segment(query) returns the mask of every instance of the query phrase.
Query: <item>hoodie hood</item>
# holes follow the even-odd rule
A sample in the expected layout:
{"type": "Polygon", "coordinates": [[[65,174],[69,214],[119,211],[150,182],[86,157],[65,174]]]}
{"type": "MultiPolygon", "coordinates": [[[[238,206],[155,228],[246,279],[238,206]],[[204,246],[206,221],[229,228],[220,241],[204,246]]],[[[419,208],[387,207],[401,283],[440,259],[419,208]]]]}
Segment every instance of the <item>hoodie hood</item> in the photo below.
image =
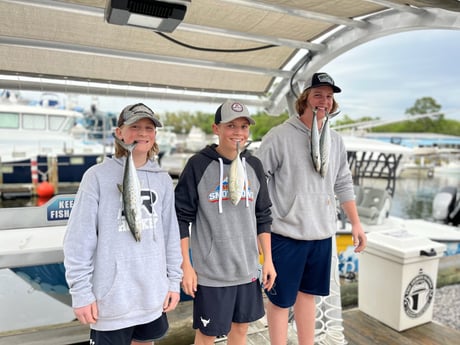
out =
{"type": "MultiPolygon", "coordinates": [[[[202,154],[212,159],[213,160],[217,161],[222,158],[223,163],[226,164],[231,164],[232,160],[230,160],[220,155],[215,149],[219,146],[216,144],[212,144],[207,146],[200,151],[199,150],[199,154],[202,154]]],[[[241,153],[240,156],[243,160],[243,158],[247,158],[250,154],[248,150],[244,149],[241,153]]]]}
{"type": "MultiPolygon", "coordinates": [[[[159,166],[158,162],[152,159],[149,159],[143,166],[136,169],[136,170],[141,171],[154,172],[163,173],[167,173],[167,171],[163,169],[159,166]]],[[[124,166],[127,158],[126,156],[120,157],[118,158],[114,156],[110,157],[112,158],[108,157],[106,159],[112,160],[122,166],[124,166]]]]}
{"type": "Polygon", "coordinates": [[[299,116],[292,116],[285,121],[285,124],[292,126],[297,129],[304,133],[308,134],[312,131],[301,121],[299,116]]]}

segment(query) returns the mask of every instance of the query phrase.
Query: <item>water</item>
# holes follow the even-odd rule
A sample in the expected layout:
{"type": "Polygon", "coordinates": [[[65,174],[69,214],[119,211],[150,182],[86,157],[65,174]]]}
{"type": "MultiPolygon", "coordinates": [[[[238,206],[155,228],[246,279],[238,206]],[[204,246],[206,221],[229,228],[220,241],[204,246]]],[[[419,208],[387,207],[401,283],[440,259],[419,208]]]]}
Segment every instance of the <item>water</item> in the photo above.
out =
{"type": "MultiPolygon", "coordinates": [[[[74,319],[73,312],[71,308],[34,289],[8,269],[0,269],[0,332],[9,330],[18,329],[68,322],[74,319]]],[[[430,179],[426,178],[420,179],[409,178],[397,180],[391,211],[391,215],[409,219],[416,218],[429,219],[432,212],[431,208],[433,197],[442,187],[449,186],[457,187],[460,191],[460,175],[441,175],[430,179]]],[[[24,207],[35,206],[42,201],[35,198],[20,198],[12,200],[0,200],[0,207],[24,207]]],[[[363,186],[384,187],[385,181],[380,180],[367,181],[363,186]]]]}
{"type": "MultiPolygon", "coordinates": [[[[432,202],[435,195],[442,188],[448,186],[456,187],[460,192],[460,174],[458,175],[439,175],[432,178],[401,178],[396,180],[395,193],[392,200],[390,215],[407,219],[432,219],[432,202]]],[[[363,186],[384,188],[386,185],[386,181],[380,180],[367,180],[363,186]]]]}

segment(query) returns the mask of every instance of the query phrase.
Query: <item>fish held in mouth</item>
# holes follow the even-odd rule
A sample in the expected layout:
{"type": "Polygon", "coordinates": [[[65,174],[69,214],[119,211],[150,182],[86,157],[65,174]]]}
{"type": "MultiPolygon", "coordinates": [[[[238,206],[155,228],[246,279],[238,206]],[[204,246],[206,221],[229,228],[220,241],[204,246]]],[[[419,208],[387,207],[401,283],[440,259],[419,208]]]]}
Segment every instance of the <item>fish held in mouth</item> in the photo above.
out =
{"type": "Polygon", "coordinates": [[[122,195],[123,207],[125,219],[134,238],[138,243],[141,239],[142,226],[141,199],[141,195],[140,184],[133,158],[132,153],[137,144],[137,141],[129,145],[125,143],[114,135],[113,135],[117,143],[127,150],[128,154],[125,162],[123,178],[122,184],[116,184],[122,195]]]}
{"type": "Polygon", "coordinates": [[[228,188],[231,201],[233,205],[237,205],[241,199],[244,187],[245,178],[244,169],[240,155],[241,151],[240,144],[241,143],[237,142],[237,154],[236,158],[232,161],[229,172],[229,179],[228,188]]]}

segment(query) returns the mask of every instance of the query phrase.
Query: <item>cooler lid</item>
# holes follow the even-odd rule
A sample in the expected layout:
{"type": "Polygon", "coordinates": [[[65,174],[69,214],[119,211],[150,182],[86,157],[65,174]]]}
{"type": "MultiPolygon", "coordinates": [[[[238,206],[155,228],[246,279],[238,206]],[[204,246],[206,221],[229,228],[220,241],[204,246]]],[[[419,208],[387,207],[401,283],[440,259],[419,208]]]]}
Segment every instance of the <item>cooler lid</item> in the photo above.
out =
{"type": "Polygon", "coordinates": [[[416,235],[405,230],[389,230],[385,231],[382,231],[367,233],[367,248],[370,252],[374,251],[378,253],[385,253],[401,259],[415,258],[419,257],[423,259],[439,257],[443,255],[446,248],[445,244],[433,241],[426,237],[416,235]]]}

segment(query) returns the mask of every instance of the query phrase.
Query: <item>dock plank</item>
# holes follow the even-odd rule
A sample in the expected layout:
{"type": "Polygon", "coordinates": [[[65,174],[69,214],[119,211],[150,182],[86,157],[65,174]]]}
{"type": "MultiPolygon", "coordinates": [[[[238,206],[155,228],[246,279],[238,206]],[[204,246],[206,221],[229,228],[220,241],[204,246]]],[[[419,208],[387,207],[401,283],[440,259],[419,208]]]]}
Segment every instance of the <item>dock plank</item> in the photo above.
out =
{"type": "Polygon", "coordinates": [[[402,345],[450,345],[459,344],[460,335],[460,331],[445,326],[435,322],[431,322],[411,328],[401,332],[396,331],[374,318],[366,314],[356,308],[343,312],[344,326],[344,333],[349,345],[391,345],[395,344],[402,345]]]}
{"type": "MultiPolygon", "coordinates": [[[[396,331],[374,318],[362,312],[357,308],[342,311],[344,334],[348,345],[454,345],[459,344],[460,331],[447,327],[436,322],[429,322],[401,332],[396,331]]],[[[44,344],[55,345],[62,345],[88,342],[89,328],[75,321],[69,323],[11,332],[0,333],[0,345],[40,345],[44,344]]],[[[170,331],[176,336],[167,337],[157,343],[161,345],[171,344],[180,345],[189,345],[193,340],[193,332],[189,320],[181,324],[170,322],[173,327],[170,331]],[[177,333],[179,329],[182,334],[177,333]]],[[[248,335],[247,345],[269,345],[269,335],[265,318],[251,324],[248,335]]],[[[289,334],[288,345],[297,345],[296,333],[289,326],[289,334]]],[[[226,338],[216,340],[217,345],[227,345],[226,338]]]]}

